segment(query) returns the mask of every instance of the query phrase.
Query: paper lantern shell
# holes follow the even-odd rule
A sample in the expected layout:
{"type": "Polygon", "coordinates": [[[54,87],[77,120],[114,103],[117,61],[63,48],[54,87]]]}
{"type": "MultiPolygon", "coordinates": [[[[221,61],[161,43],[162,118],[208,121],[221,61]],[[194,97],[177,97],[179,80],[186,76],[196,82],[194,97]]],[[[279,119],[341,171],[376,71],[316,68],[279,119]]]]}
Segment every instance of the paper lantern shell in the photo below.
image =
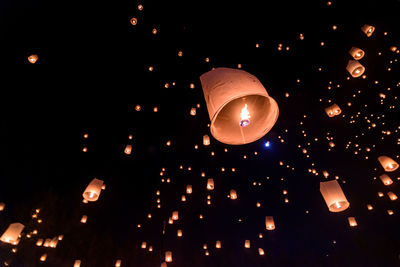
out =
{"type": "Polygon", "coordinates": [[[203,145],[206,146],[210,145],[210,137],[208,135],[204,135],[203,138],[203,145]]]}
{"type": "Polygon", "coordinates": [[[342,110],[341,109],[337,104],[334,104],[326,108],[325,109],[326,114],[330,117],[333,117],[341,114],[342,110]]]}
{"type": "Polygon", "coordinates": [[[267,216],[265,217],[265,221],[266,229],[269,230],[275,230],[275,225],[274,221],[273,216],[267,216]]]}
{"type": "Polygon", "coordinates": [[[0,241],[11,244],[16,245],[19,243],[20,239],[20,237],[19,237],[25,227],[23,224],[19,223],[13,223],[9,225],[9,226],[0,238],[0,241]]]}
{"type": "Polygon", "coordinates": [[[363,50],[359,48],[355,47],[352,47],[349,52],[349,53],[355,60],[359,60],[363,58],[365,54],[363,50]]]}
{"type": "Polygon", "coordinates": [[[346,70],[350,73],[352,77],[356,78],[361,76],[365,71],[365,67],[362,65],[356,60],[349,60],[348,64],[346,68],[346,70]]]}
{"type": "Polygon", "coordinates": [[[207,180],[207,189],[210,190],[214,190],[214,180],[211,178],[207,180]]]}
{"type": "Polygon", "coordinates": [[[365,25],[362,26],[361,29],[367,36],[368,37],[372,36],[373,33],[375,29],[375,27],[370,25],[365,24],[365,25]]]}
{"type": "Polygon", "coordinates": [[[104,182],[101,180],[94,178],[90,183],[85,190],[83,194],[83,198],[88,201],[97,201],[101,192],[103,185],[104,182]]]}
{"type": "Polygon", "coordinates": [[[357,225],[357,223],[355,217],[348,217],[348,221],[350,226],[352,227],[356,227],[357,225]]]}
{"type": "Polygon", "coordinates": [[[339,184],[336,180],[333,180],[325,182],[320,182],[320,191],[329,209],[329,211],[334,212],[340,212],[346,210],[350,205],[350,204],[347,200],[339,184]]]}
{"type": "Polygon", "coordinates": [[[378,157],[378,160],[385,171],[390,172],[397,170],[399,166],[399,164],[391,158],[387,156],[382,156],[378,157]]]}
{"type": "Polygon", "coordinates": [[[387,186],[392,184],[393,182],[393,180],[386,174],[384,174],[379,177],[383,184],[387,186]]]}
{"type": "Polygon", "coordinates": [[[200,77],[204,95],[211,122],[210,130],[214,138],[221,142],[226,144],[237,145],[246,144],[257,140],[269,132],[275,123],[278,117],[279,109],[275,100],[269,96],[267,92],[259,80],[254,76],[244,71],[235,69],[223,68],[216,68],[204,74],[200,77]],[[247,104],[251,118],[251,122],[245,127],[240,126],[240,118],[241,110],[247,104]]]}
{"type": "Polygon", "coordinates": [[[172,262],[172,252],[170,251],[166,251],[165,254],[165,262],[172,262]]]}

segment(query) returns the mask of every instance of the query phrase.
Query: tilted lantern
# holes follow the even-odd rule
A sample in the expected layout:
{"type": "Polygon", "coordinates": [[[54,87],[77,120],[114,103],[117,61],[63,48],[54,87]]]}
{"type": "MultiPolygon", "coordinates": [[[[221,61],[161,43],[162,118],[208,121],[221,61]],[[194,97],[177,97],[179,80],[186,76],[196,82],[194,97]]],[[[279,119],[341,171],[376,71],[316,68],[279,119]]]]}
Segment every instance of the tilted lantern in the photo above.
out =
{"type": "Polygon", "coordinates": [[[365,54],[365,52],[361,49],[356,47],[352,47],[349,52],[349,53],[355,60],[359,60],[363,58],[365,54]]]}
{"type": "Polygon", "coordinates": [[[387,193],[387,194],[391,201],[392,200],[393,201],[398,199],[397,195],[390,191],[387,193]]]}
{"type": "Polygon", "coordinates": [[[11,244],[16,245],[19,243],[20,239],[20,235],[23,230],[25,227],[23,224],[19,223],[13,223],[9,225],[9,226],[0,238],[0,241],[11,244]]]}
{"type": "Polygon", "coordinates": [[[339,184],[336,180],[333,180],[325,182],[320,182],[320,191],[329,209],[329,211],[334,212],[340,212],[347,209],[348,208],[350,204],[347,200],[339,184]]]}
{"type": "Polygon", "coordinates": [[[76,267],[80,267],[81,263],[81,260],[75,260],[74,265],[72,266],[76,267]]]}
{"type": "Polygon", "coordinates": [[[101,192],[103,185],[104,182],[101,180],[94,178],[90,183],[85,190],[83,194],[84,199],[85,199],[88,201],[97,201],[101,192]]]}
{"type": "Polygon", "coordinates": [[[349,60],[348,64],[346,68],[346,70],[350,73],[352,77],[356,78],[361,76],[365,71],[365,67],[362,65],[356,60],[349,60]]]}
{"type": "Polygon", "coordinates": [[[356,227],[357,225],[357,223],[355,217],[348,217],[348,221],[350,226],[352,227],[356,227]]]}
{"type": "Polygon", "coordinates": [[[274,221],[273,216],[267,216],[265,217],[265,221],[266,229],[269,230],[273,230],[275,229],[275,225],[274,221]]]}
{"type": "Polygon", "coordinates": [[[0,203],[0,211],[3,211],[5,207],[5,203],[1,202],[0,203]]]}
{"type": "Polygon", "coordinates": [[[378,159],[381,165],[384,169],[385,171],[390,172],[397,170],[399,166],[399,164],[391,158],[387,156],[379,156],[378,159]]]}
{"type": "Polygon", "coordinates": [[[393,180],[386,174],[384,174],[379,177],[383,184],[387,186],[392,184],[393,182],[393,180]]]}
{"type": "Polygon", "coordinates": [[[341,108],[336,104],[334,104],[326,108],[325,109],[326,114],[330,117],[333,117],[341,114],[341,108]]]}
{"type": "Polygon", "coordinates": [[[271,130],[278,117],[279,109],[275,100],[269,96],[267,92],[259,80],[254,76],[242,70],[226,68],[217,68],[203,74],[200,78],[207,107],[211,123],[210,130],[214,138],[221,142],[226,144],[237,145],[246,144],[258,140],[271,130]]]}
{"type": "Polygon", "coordinates": [[[375,29],[375,27],[370,25],[365,24],[365,26],[364,24],[361,28],[362,30],[367,36],[368,37],[372,36],[373,33],[375,29]]]}

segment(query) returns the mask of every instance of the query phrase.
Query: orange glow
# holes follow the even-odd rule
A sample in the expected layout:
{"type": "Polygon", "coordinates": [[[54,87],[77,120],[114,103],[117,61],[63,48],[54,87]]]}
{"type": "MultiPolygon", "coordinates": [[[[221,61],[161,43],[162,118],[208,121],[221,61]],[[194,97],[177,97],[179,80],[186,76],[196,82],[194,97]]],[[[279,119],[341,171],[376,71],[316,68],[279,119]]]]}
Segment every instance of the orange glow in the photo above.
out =
{"type": "Polygon", "coordinates": [[[249,125],[250,123],[250,114],[247,108],[247,104],[245,104],[244,108],[242,108],[240,116],[240,125],[241,127],[245,127],[249,125]]]}

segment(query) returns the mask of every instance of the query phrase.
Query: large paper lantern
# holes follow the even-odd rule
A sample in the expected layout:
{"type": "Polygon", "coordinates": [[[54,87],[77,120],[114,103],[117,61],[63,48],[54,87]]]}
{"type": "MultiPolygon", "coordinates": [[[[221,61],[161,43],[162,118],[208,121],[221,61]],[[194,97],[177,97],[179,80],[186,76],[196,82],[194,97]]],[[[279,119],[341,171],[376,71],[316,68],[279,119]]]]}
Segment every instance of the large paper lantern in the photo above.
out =
{"type": "Polygon", "coordinates": [[[275,100],[269,96],[267,92],[259,80],[254,76],[244,71],[235,69],[223,68],[216,68],[200,76],[200,78],[207,107],[211,123],[210,130],[214,138],[223,143],[234,145],[246,144],[257,140],[266,134],[274,125],[278,117],[279,109],[275,100]]]}
{"type": "Polygon", "coordinates": [[[393,180],[386,174],[384,174],[379,177],[383,184],[387,186],[392,184],[393,182],[393,180]]]}
{"type": "Polygon", "coordinates": [[[16,245],[19,243],[20,239],[20,235],[23,230],[25,226],[23,224],[19,223],[13,223],[9,225],[9,226],[0,238],[1,241],[6,243],[10,243],[11,244],[16,245]]]}
{"type": "Polygon", "coordinates": [[[347,209],[348,208],[350,204],[347,200],[339,184],[336,180],[333,180],[325,182],[320,182],[320,191],[329,209],[329,211],[334,212],[340,212],[347,209]]]}
{"type": "Polygon", "coordinates": [[[362,30],[367,36],[368,37],[372,36],[373,33],[375,29],[375,27],[370,25],[365,24],[365,26],[364,24],[361,28],[362,30]]]}
{"type": "Polygon", "coordinates": [[[84,199],[85,199],[88,201],[97,201],[101,192],[103,185],[104,182],[101,180],[94,178],[90,183],[85,190],[83,194],[84,199]]]}
{"type": "Polygon", "coordinates": [[[365,67],[362,65],[356,60],[349,60],[348,65],[347,64],[346,70],[350,73],[352,77],[356,78],[361,76],[364,72],[365,71],[365,67]]]}
{"type": "Polygon", "coordinates": [[[391,158],[387,156],[379,156],[378,159],[381,165],[384,169],[385,171],[390,172],[397,170],[399,166],[399,164],[391,158]]]}
{"type": "Polygon", "coordinates": [[[349,52],[349,53],[355,60],[359,60],[363,58],[365,54],[365,52],[361,49],[356,47],[352,47],[349,52]]]}
{"type": "Polygon", "coordinates": [[[326,108],[325,109],[326,114],[330,117],[333,117],[341,114],[341,108],[336,104],[334,104],[326,108]]]}

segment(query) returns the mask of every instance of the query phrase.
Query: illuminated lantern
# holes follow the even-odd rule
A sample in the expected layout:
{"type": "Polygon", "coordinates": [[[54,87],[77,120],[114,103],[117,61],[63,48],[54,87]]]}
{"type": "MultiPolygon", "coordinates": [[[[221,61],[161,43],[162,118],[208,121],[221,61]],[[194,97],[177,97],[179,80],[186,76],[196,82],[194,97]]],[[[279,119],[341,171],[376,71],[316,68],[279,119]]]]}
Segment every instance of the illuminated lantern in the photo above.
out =
{"type": "Polygon", "coordinates": [[[141,247],[142,249],[146,249],[147,245],[147,243],[146,242],[142,242],[141,247]]]}
{"type": "Polygon", "coordinates": [[[259,251],[259,255],[264,255],[265,254],[263,249],[261,248],[259,248],[258,251],[259,251]]]}
{"type": "Polygon", "coordinates": [[[49,247],[50,245],[51,239],[50,238],[46,238],[44,243],[43,246],[45,247],[49,247]]]}
{"type": "Polygon", "coordinates": [[[165,262],[172,262],[172,252],[170,251],[166,251],[165,254],[165,262]]]}
{"type": "Polygon", "coordinates": [[[373,210],[373,206],[371,204],[367,204],[367,209],[369,210],[373,210]]]}
{"type": "Polygon", "coordinates": [[[13,223],[9,225],[9,226],[0,238],[0,241],[11,244],[16,245],[19,243],[20,239],[20,235],[23,230],[25,226],[23,224],[19,223],[13,223]]]}
{"type": "Polygon", "coordinates": [[[246,144],[257,140],[269,132],[275,123],[278,117],[279,109],[275,100],[269,96],[264,87],[256,77],[242,70],[226,68],[216,68],[200,76],[200,78],[207,107],[211,123],[210,129],[213,137],[223,143],[234,145],[246,144]]]}
{"type": "Polygon", "coordinates": [[[86,223],[87,221],[87,216],[85,215],[83,215],[81,219],[81,223],[86,223]]]}
{"type": "Polygon", "coordinates": [[[214,180],[211,178],[207,180],[207,189],[210,190],[214,190],[214,180]]]}
{"type": "Polygon", "coordinates": [[[221,247],[221,241],[216,241],[216,248],[220,249],[221,247]]]}
{"type": "Polygon", "coordinates": [[[370,25],[365,24],[365,25],[361,27],[362,31],[368,36],[366,37],[370,37],[373,33],[375,29],[375,27],[370,25]]]}
{"type": "Polygon", "coordinates": [[[326,108],[325,109],[326,114],[330,117],[333,117],[337,115],[341,114],[341,110],[339,106],[336,104],[334,104],[326,108]]]}
{"type": "Polygon", "coordinates": [[[237,195],[236,191],[232,189],[231,191],[230,189],[230,198],[233,199],[237,199],[237,195]]]}
{"type": "Polygon", "coordinates": [[[94,178],[89,184],[86,188],[83,194],[83,198],[87,200],[88,201],[97,201],[101,192],[102,187],[104,182],[101,180],[94,178]]]}
{"type": "Polygon", "coordinates": [[[190,113],[190,115],[195,116],[196,114],[196,108],[191,108],[190,113]]]}
{"type": "Polygon", "coordinates": [[[357,223],[354,217],[348,217],[348,221],[350,226],[352,227],[356,227],[357,225],[357,223]]]}
{"type": "Polygon", "coordinates": [[[5,203],[1,202],[0,203],[0,211],[3,211],[5,207],[5,203]]]}
{"type": "Polygon", "coordinates": [[[363,50],[359,48],[355,47],[352,47],[349,52],[349,53],[355,60],[359,60],[364,57],[365,54],[363,50]]]}
{"type": "Polygon", "coordinates": [[[387,193],[388,196],[392,201],[397,200],[398,196],[397,198],[397,195],[390,191],[390,192],[387,193]]]}
{"type": "Polygon", "coordinates": [[[116,260],[115,265],[115,267],[121,267],[121,260],[116,260]]]}
{"type": "Polygon", "coordinates": [[[33,54],[28,57],[28,61],[32,64],[35,64],[39,58],[38,55],[34,54],[33,54]]]}
{"type": "Polygon", "coordinates": [[[381,180],[383,184],[387,186],[392,184],[393,182],[391,178],[386,174],[384,174],[379,177],[381,180]]]}
{"type": "Polygon", "coordinates": [[[178,229],[177,231],[177,235],[178,237],[182,237],[183,233],[182,235],[182,230],[178,229]]]}
{"type": "Polygon", "coordinates": [[[329,211],[334,212],[339,212],[345,210],[349,207],[350,203],[347,200],[339,184],[336,180],[333,180],[325,182],[320,182],[320,191],[329,209],[329,211]]]}
{"type": "Polygon", "coordinates": [[[399,166],[399,164],[391,158],[386,156],[379,156],[378,159],[381,165],[384,169],[385,171],[390,172],[397,170],[399,166]]]}
{"type": "Polygon", "coordinates": [[[40,258],[40,261],[46,261],[47,257],[47,254],[43,254],[40,258]]]}
{"type": "Polygon", "coordinates": [[[192,185],[187,185],[186,189],[186,193],[189,194],[193,193],[192,192],[192,185]]]}
{"type": "Polygon", "coordinates": [[[132,150],[132,145],[126,145],[124,152],[125,154],[130,155],[132,150]]]}
{"type": "Polygon", "coordinates": [[[81,263],[81,260],[75,260],[73,267],[80,267],[81,263]]]}
{"type": "Polygon", "coordinates": [[[136,24],[137,26],[137,18],[133,17],[133,19],[132,17],[130,21],[131,23],[131,24],[135,26],[136,24]]]}
{"type": "Polygon", "coordinates": [[[250,248],[250,240],[245,240],[245,244],[244,247],[246,248],[250,248]]]}
{"type": "Polygon", "coordinates": [[[54,238],[50,240],[49,246],[52,248],[55,248],[57,246],[58,242],[58,237],[54,237],[54,238]]]}
{"type": "Polygon", "coordinates": [[[347,65],[346,70],[350,73],[352,77],[356,78],[362,76],[365,70],[365,67],[358,62],[359,61],[353,60],[349,60],[347,65]]]}
{"type": "Polygon", "coordinates": [[[179,219],[179,215],[178,211],[174,211],[172,214],[172,219],[174,220],[178,220],[179,219]]]}
{"type": "Polygon", "coordinates": [[[164,261],[161,265],[161,267],[167,267],[167,263],[165,262],[164,261]]]}
{"type": "Polygon", "coordinates": [[[275,225],[274,221],[273,216],[267,216],[265,217],[265,221],[266,229],[269,230],[273,230],[275,229],[275,225]]]}
{"type": "Polygon", "coordinates": [[[36,243],[36,246],[42,246],[43,242],[43,239],[38,239],[36,243]]]}
{"type": "Polygon", "coordinates": [[[208,135],[204,135],[203,138],[203,145],[206,146],[210,145],[210,137],[208,135]]]}

